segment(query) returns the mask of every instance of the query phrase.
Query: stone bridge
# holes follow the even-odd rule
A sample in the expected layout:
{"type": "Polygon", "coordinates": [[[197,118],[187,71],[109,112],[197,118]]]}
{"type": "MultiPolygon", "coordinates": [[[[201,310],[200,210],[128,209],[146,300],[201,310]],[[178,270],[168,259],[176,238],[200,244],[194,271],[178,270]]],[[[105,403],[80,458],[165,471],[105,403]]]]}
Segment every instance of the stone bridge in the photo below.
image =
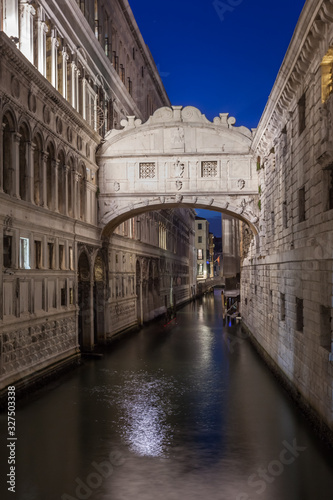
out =
{"type": "Polygon", "coordinates": [[[223,112],[211,122],[195,107],[172,106],[159,108],[144,124],[133,116],[121,122],[122,130],[113,130],[105,137],[105,142],[97,152],[97,160],[100,167],[99,176],[99,218],[101,227],[106,237],[121,222],[141,212],[179,207],[206,208],[226,213],[244,221],[258,234],[258,178],[256,170],[256,162],[251,149],[254,130],[250,130],[245,127],[234,127],[236,119],[223,112]]]}

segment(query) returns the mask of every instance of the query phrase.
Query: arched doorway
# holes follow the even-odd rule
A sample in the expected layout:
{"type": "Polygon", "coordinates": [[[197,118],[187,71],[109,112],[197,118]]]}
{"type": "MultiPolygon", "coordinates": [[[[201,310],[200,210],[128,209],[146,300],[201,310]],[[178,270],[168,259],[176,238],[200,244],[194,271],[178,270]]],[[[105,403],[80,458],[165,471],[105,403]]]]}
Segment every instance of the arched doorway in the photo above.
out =
{"type": "Polygon", "coordinates": [[[82,350],[91,350],[94,344],[93,325],[92,291],[91,281],[90,264],[87,256],[84,252],[79,256],[78,267],[78,303],[79,307],[78,328],[78,336],[79,344],[82,350]]]}
{"type": "Polygon", "coordinates": [[[100,343],[105,343],[106,339],[105,328],[105,309],[106,287],[106,276],[105,265],[103,257],[99,251],[95,259],[94,270],[94,336],[94,340],[95,344],[100,343]]]}

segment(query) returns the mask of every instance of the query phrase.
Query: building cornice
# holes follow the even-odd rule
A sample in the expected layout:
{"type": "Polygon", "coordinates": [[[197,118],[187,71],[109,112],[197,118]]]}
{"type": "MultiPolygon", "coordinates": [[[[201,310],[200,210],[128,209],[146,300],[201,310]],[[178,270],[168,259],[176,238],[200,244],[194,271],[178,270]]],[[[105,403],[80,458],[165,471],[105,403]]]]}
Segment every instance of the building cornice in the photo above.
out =
{"type": "Polygon", "coordinates": [[[325,33],[325,25],[333,22],[333,2],[329,0],[307,0],[300,16],[292,38],[262,115],[253,140],[253,150],[265,150],[266,147],[270,147],[273,138],[280,132],[278,128],[280,124],[287,121],[283,114],[290,106],[297,96],[298,89],[302,86],[310,65],[325,33]]]}

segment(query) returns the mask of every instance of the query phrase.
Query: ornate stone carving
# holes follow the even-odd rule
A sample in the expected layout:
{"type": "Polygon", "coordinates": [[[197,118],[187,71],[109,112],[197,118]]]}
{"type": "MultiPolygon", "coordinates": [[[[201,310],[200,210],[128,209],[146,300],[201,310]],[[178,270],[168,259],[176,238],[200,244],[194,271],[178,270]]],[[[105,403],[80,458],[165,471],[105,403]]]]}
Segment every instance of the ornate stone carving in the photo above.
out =
{"type": "Polygon", "coordinates": [[[239,189],[242,190],[245,186],[245,180],[243,179],[239,179],[237,183],[239,189]]]}
{"type": "Polygon", "coordinates": [[[175,197],[175,200],[177,203],[181,203],[183,200],[183,196],[179,194],[178,193],[175,197]]]}
{"type": "Polygon", "coordinates": [[[120,186],[119,182],[115,181],[117,182],[114,182],[114,191],[117,192],[120,190],[120,186]]]}
{"type": "Polygon", "coordinates": [[[105,201],[104,204],[105,208],[106,206],[106,210],[105,214],[111,213],[115,212],[118,208],[118,204],[114,201],[105,201]]]}
{"type": "Polygon", "coordinates": [[[178,159],[177,160],[174,164],[175,170],[175,177],[178,177],[183,178],[184,174],[185,166],[185,164],[178,159]]]}
{"type": "Polygon", "coordinates": [[[144,178],[142,179],[149,178],[154,178],[156,174],[156,167],[154,162],[147,162],[145,163],[140,163],[139,166],[139,178],[144,178]]]}
{"type": "Polygon", "coordinates": [[[178,129],[173,129],[171,133],[171,139],[173,144],[176,145],[180,145],[184,144],[184,129],[181,127],[176,128],[178,129]]]}
{"type": "Polygon", "coordinates": [[[217,177],[217,161],[202,161],[201,164],[201,177],[217,177]]]}
{"type": "Polygon", "coordinates": [[[183,185],[182,181],[178,180],[176,182],[176,187],[179,192],[182,188],[183,186],[183,185]]]}

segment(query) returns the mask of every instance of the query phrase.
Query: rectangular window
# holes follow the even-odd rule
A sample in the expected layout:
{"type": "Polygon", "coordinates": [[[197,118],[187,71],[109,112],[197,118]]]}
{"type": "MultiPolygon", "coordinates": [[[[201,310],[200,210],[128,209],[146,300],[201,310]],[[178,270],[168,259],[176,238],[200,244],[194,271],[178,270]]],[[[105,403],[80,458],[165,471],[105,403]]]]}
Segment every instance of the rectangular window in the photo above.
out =
{"type": "Polygon", "coordinates": [[[155,176],[155,163],[151,162],[147,163],[140,163],[139,166],[139,178],[154,178],[155,176]]]}
{"type": "Polygon", "coordinates": [[[53,269],[54,267],[54,244],[52,243],[48,243],[48,267],[49,269],[53,269]]]}
{"type": "Polygon", "coordinates": [[[299,217],[299,222],[301,222],[305,221],[305,189],[304,187],[298,190],[298,199],[299,217]]]}
{"type": "Polygon", "coordinates": [[[303,332],[304,323],[303,310],[303,299],[297,298],[296,296],[296,330],[302,332],[303,332]]]}
{"type": "Polygon", "coordinates": [[[280,294],[280,313],[281,321],[285,321],[286,316],[285,301],[285,294],[281,293],[280,294]]]}
{"type": "Polygon", "coordinates": [[[320,308],[320,345],[326,349],[331,353],[332,341],[332,328],[331,308],[322,306],[320,308]]]}
{"type": "Polygon", "coordinates": [[[299,134],[300,136],[305,129],[306,127],[306,103],[305,94],[303,94],[298,103],[298,108],[299,128],[299,134]]]}
{"type": "Polygon", "coordinates": [[[66,288],[64,287],[65,288],[61,288],[61,306],[65,306],[67,305],[66,302],[66,288]]]}
{"type": "Polygon", "coordinates": [[[20,268],[23,269],[30,269],[29,240],[30,239],[21,237],[20,240],[20,268]]]}
{"type": "Polygon", "coordinates": [[[202,225],[200,222],[198,225],[198,230],[202,230],[202,225]]]}
{"type": "Polygon", "coordinates": [[[202,236],[199,236],[198,239],[198,243],[202,243],[202,236]]]}
{"type": "Polygon", "coordinates": [[[201,177],[217,177],[217,161],[202,161],[201,164],[201,177]]]}
{"type": "Polygon", "coordinates": [[[275,213],[273,212],[271,212],[271,224],[272,236],[276,235],[275,234],[275,213]]]}
{"type": "Polygon", "coordinates": [[[65,255],[64,246],[65,245],[61,244],[59,246],[59,269],[63,270],[64,268],[65,270],[65,255]]]}
{"type": "Polygon", "coordinates": [[[34,243],[35,257],[35,268],[37,269],[41,269],[42,265],[42,246],[41,241],[36,241],[36,239],[34,243]]]}
{"type": "Polygon", "coordinates": [[[203,273],[203,264],[199,264],[198,267],[198,275],[202,275],[203,273]]]}
{"type": "Polygon", "coordinates": [[[329,166],[324,169],[324,174],[323,178],[324,184],[324,192],[326,191],[327,194],[324,203],[326,202],[325,210],[329,210],[333,209],[333,164],[330,164],[329,166]]]}
{"type": "Polygon", "coordinates": [[[287,201],[283,202],[282,211],[283,224],[283,228],[286,229],[288,226],[288,222],[287,205],[287,201]]]}
{"type": "Polygon", "coordinates": [[[3,266],[4,268],[8,268],[12,267],[12,236],[8,235],[4,235],[3,240],[3,266]]]}
{"type": "Polygon", "coordinates": [[[202,249],[198,249],[197,252],[197,258],[198,260],[202,260],[203,258],[203,251],[202,249]]]}
{"type": "Polygon", "coordinates": [[[73,248],[71,247],[69,247],[69,268],[70,270],[74,270],[73,252],[73,248]]]}

